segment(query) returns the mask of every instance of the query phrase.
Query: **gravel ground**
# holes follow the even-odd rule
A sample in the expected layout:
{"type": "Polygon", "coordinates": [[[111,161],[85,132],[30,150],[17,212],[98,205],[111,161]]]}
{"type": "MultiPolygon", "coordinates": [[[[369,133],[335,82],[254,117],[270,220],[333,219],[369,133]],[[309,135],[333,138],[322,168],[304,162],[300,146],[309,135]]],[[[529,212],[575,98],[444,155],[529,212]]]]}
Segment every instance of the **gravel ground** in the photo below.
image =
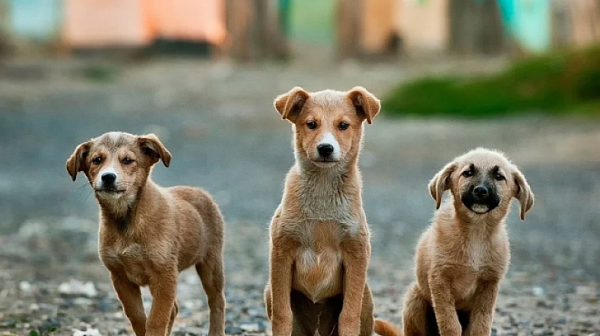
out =
{"type": "MultiPolygon", "coordinates": [[[[0,67],[0,271],[0,335],[19,335],[57,328],[56,335],[82,335],[75,330],[97,329],[101,335],[133,334],[97,255],[97,205],[82,176],[73,184],[63,164],[78,143],[108,131],[156,132],[174,155],[171,168],[156,167],[153,177],[161,185],[189,184],[202,186],[215,196],[227,220],[226,268],[227,274],[227,334],[255,335],[270,334],[261,297],[267,275],[267,224],[281,197],[282,180],[293,161],[289,125],[280,119],[270,104],[274,96],[298,84],[312,91],[327,88],[347,89],[360,84],[381,95],[394,82],[424,72],[446,71],[456,67],[480,71],[497,68],[498,62],[460,62],[448,65],[364,65],[348,63],[326,68],[268,65],[251,67],[183,60],[158,60],[136,64],[104,64],[118,73],[118,79],[111,84],[88,81],[81,74],[90,61],[13,61],[0,67]]],[[[600,335],[600,206],[600,118],[549,118],[533,112],[526,117],[488,121],[378,118],[367,129],[361,164],[364,177],[364,204],[373,234],[373,253],[368,276],[374,293],[375,313],[400,325],[402,295],[412,280],[412,257],[417,238],[428,224],[435,206],[426,191],[426,183],[443,164],[472,147],[485,146],[502,149],[522,168],[536,195],[536,204],[523,224],[514,208],[508,219],[513,255],[511,268],[500,292],[493,335],[600,335]]],[[[206,299],[196,274],[186,271],[180,277],[178,300],[182,309],[174,327],[176,335],[206,335],[208,314],[206,299]]],[[[145,290],[146,307],[151,303],[145,290]]]]}

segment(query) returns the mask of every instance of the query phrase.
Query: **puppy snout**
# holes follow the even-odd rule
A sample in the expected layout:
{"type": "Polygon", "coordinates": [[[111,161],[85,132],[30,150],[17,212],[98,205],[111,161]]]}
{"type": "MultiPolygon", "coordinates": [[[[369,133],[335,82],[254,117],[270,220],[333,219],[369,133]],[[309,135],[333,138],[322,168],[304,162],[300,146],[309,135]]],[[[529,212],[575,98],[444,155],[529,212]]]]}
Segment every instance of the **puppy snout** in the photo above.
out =
{"type": "Polygon", "coordinates": [[[489,191],[487,187],[481,185],[476,187],[473,190],[473,194],[475,197],[480,199],[483,198],[487,197],[489,195],[489,191]]]}
{"type": "Polygon", "coordinates": [[[113,184],[116,180],[117,177],[116,174],[112,173],[104,173],[101,177],[102,182],[108,184],[113,184]]]}
{"type": "Polygon", "coordinates": [[[329,144],[320,144],[317,148],[318,152],[321,157],[328,157],[334,152],[334,148],[333,145],[329,144]]]}

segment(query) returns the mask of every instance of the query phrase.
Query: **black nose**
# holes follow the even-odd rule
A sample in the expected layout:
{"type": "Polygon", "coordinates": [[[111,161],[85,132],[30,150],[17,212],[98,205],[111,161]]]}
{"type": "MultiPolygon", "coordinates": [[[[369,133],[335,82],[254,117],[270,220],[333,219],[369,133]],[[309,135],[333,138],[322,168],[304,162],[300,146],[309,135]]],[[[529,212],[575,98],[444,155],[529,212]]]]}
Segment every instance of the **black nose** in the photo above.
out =
{"type": "Polygon", "coordinates": [[[116,179],[116,175],[113,173],[104,173],[101,178],[104,183],[114,183],[116,179]]]}
{"type": "Polygon", "coordinates": [[[487,188],[483,186],[478,186],[474,188],[473,193],[476,197],[481,198],[488,196],[489,192],[487,188]]]}
{"type": "Polygon", "coordinates": [[[324,157],[328,157],[329,156],[333,153],[334,149],[335,148],[331,145],[329,144],[322,144],[317,147],[318,153],[319,151],[320,156],[324,157]]]}

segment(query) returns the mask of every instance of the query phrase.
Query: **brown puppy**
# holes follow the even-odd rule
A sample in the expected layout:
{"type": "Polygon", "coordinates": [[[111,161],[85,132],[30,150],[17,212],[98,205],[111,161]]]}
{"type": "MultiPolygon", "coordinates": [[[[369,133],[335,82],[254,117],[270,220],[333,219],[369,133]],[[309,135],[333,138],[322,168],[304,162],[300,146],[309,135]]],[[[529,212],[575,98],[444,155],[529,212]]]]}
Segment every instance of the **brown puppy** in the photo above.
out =
{"type": "Polygon", "coordinates": [[[100,207],[99,252],[102,262],[109,271],[114,288],[137,336],[170,334],[178,309],[176,301],[177,279],[179,272],[191,266],[195,266],[207,295],[210,308],[209,336],[224,336],[224,296],[223,251],[224,221],[218,207],[209,195],[200,189],[182,186],[162,189],[149,178],[153,166],[161,159],[168,168],[172,156],[155,135],[136,136],[128,133],[110,132],[79,145],[66,164],[67,170],[74,181],[79,171],[83,171],[92,187],[100,207]],[[148,320],[145,315],[140,286],[149,286],[153,301],[148,320]]]}
{"type": "Polygon", "coordinates": [[[357,87],[348,92],[341,92],[329,90],[311,93],[297,87],[275,99],[274,106],[283,118],[292,123],[294,132],[294,149],[296,162],[287,175],[282,202],[276,211],[270,226],[270,280],[265,291],[265,299],[268,315],[272,323],[273,336],[333,335],[354,336],[369,336],[373,330],[373,318],[371,292],[366,282],[368,261],[370,257],[370,234],[363,209],[361,196],[362,182],[357,163],[361,145],[364,119],[370,124],[380,109],[380,101],[363,88],[357,87]]]}
{"type": "Polygon", "coordinates": [[[408,336],[423,335],[440,335],[445,336],[476,335],[481,336],[490,334],[499,283],[506,273],[510,258],[509,243],[505,227],[505,221],[513,197],[519,200],[521,220],[534,204],[534,196],[522,173],[500,152],[477,148],[459,157],[444,167],[429,183],[429,192],[436,202],[436,213],[431,226],[422,236],[417,247],[416,260],[416,281],[405,296],[403,315],[404,334],[408,336]],[[451,191],[451,197],[442,204],[442,195],[446,189],[451,191]]]}

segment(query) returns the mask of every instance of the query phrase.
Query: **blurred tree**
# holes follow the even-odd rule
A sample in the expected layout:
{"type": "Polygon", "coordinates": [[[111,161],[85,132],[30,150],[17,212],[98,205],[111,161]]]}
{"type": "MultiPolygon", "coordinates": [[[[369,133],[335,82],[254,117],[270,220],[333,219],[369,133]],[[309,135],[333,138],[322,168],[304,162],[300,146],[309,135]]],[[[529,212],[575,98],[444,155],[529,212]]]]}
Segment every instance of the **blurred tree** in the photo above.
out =
{"type": "Polygon", "coordinates": [[[5,0],[0,0],[0,56],[4,56],[8,50],[9,24],[9,3],[5,0]]]}
{"type": "Polygon", "coordinates": [[[450,19],[450,41],[449,47],[450,51],[462,54],[496,54],[505,51],[505,42],[504,33],[499,6],[496,0],[452,0],[450,3],[449,15],[450,19]]]}
{"type": "Polygon", "coordinates": [[[336,49],[339,58],[352,58],[360,56],[361,27],[363,12],[363,0],[338,0],[336,29],[337,41],[336,49]]]}
{"type": "Polygon", "coordinates": [[[270,58],[286,58],[288,53],[287,38],[284,30],[285,24],[281,24],[280,17],[279,4],[277,0],[226,0],[226,22],[228,33],[228,39],[226,47],[228,54],[233,58],[240,61],[253,61],[270,58]]]}

